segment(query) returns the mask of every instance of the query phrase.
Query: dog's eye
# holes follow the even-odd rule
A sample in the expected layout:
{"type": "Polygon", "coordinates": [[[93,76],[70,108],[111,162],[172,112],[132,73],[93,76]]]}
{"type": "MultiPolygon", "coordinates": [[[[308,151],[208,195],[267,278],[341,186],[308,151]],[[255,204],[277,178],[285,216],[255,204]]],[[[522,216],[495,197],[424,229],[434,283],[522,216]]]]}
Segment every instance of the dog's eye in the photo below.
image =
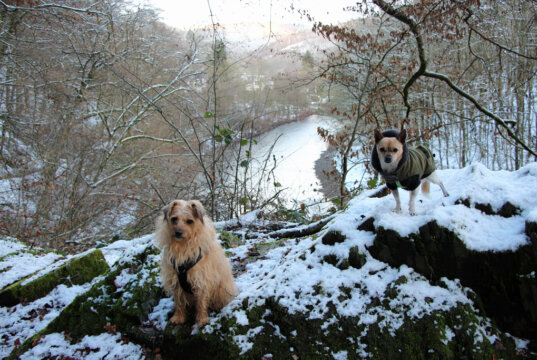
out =
{"type": "Polygon", "coordinates": [[[175,224],[176,224],[178,219],[176,218],[178,217],[172,217],[171,220],[172,223],[175,224]]]}
{"type": "Polygon", "coordinates": [[[397,148],[392,151],[395,153],[399,150],[397,148]]]}
{"type": "Polygon", "coordinates": [[[190,225],[194,223],[194,220],[190,219],[189,219],[185,222],[190,225]]]}
{"type": "Polygon", "coordinates": [[[385,152],[385,147],[384,149],[383,147],[379,149],[381,153],[382,152],[385,152]]]}

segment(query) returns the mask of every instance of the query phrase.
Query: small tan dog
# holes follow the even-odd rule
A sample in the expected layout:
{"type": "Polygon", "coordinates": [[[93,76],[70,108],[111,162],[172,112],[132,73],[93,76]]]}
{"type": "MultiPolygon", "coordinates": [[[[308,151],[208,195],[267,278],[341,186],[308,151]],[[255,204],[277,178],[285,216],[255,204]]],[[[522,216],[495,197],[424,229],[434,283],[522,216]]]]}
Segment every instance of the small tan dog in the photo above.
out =
{"type": "Polygon", "coordinates": [[[196,322],[200,328],[208,323],[208,309],[219,310],[226,305],[239,293],[234,281],[230,265],[221,246],[216,240],[216,231],[211,221],[205,214],[205,210],[199,201],[174,200],[170,204],[163,208],[163,213],[157,219],[155,237],[156,244],[162,249],[161,268],[161,276],[165,291],[174,298],[175,312],[170,321],[175,324],[183,324],[186,320],[186,312],[188,307],[195,306],[196,314],[196,322]]]}
{"type": "Polygon", "coordinates": [[[422,193],[428,195],[430,187],[429,183],[434,183],[440,187],[445,198],[449,196],[448,192],[437,174],[434,160],[434,156],[429,149],[422,145],[418,145],[414,147],[407,146],[406,141],[406,130],[386,130],[381,133],[377,130],[374,131],[375,143],[372,153],[371,162],[374,169],[384,177],[387,187],[391,190],[396,202],[395,213],[401,213],[401,204],[398,189],[400,187],[410,192],[409,209],[410,215],[416,215],[415,204],[415,200],[419,191],[419,185],[421,184],[422,193]]]}

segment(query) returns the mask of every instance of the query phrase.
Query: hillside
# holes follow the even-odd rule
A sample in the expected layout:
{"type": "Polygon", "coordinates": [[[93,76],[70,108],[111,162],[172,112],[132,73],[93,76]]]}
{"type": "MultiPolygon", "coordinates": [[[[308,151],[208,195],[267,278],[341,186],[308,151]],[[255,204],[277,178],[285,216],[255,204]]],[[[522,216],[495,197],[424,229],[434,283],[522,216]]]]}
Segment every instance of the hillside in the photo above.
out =
{"type": "MultiPolygon", "coordinates": [[[[68,257],[28,248],[12,239],[0,240],[0,269],[3,289],[0,293],[0,357],[28,359],[51,357],[122,359],[161,358],[214,358],[277,359],[284,358],[385,359],[536,358],[537,320],[537,163],[532,163],[515,172],[491,171],[478,163],[460,170],[438,171],[451,196],[442,199],[440,190],[433,186],[430,198],[418,197],[417,215],[411,217],[406,209],[399,215],[391,212],[395,201],[380,188],[370,190],[353,199],[345,210],[312,224],[273,223],[259,219],[256,211],[234,221],[218,223],[219,236],[232,264],[240,294],[219,313],[210,313],[210,324],[199,330],[192,322],[182,326],[172,326],[168,322],[174,304],[163,293],[158,274],[159,251],[154,247],[151,234],[131,241],[121,240],[99,249],[68,257]]],[[[402,203],[408,202],[408,193],[402,193],[402,203]]]]}

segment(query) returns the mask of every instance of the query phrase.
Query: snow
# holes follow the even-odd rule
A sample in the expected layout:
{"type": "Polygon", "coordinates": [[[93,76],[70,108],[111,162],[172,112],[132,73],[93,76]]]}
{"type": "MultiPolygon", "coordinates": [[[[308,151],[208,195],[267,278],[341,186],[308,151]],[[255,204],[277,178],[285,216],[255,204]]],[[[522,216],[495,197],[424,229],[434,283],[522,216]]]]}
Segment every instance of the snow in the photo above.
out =
{"type": "MultiPolygon", "coordinates": [[[[273,169],[270,184],[277,183],[282,185],[276,187],[268,186],[265,195],[271,195],[276,191],[284,189],[280,195],[280,199],[287,201],[288,205],[292,206],[292,200],[300,202],[313,202],[322,200],[322,194],[316,190],[319,188],[319,181],[315,173],[315,162],[327,147],[326,143],[322,141],[317,132],[318,127],[323,125],[328,118],[314,115],[309,117],[304,121],[286,124],[264,134],[257,139],[258,143],[252,149],[253,156],[258,159],[275,158],[277,166],[273,169]]],[[[263,161],[257,162],[252,161],[252,173],[256,176],[260,175],[267,176],[267,171],[274,166],[272,159],[265,170],[263,161]]],[[[261,179],[254,179],[255,184],[261,179]]],[[[264,178],[262,182],[268,182],[264,178]]]]}
{"type": "Polygon", "coordinates": [[[236,318],[237,324],[245,326],[248,326],[249,323],[246,312],[243,310],[239,310],[235,312],[235,316],[236,318]]]}
{"type": "Polygon", "coordinates": [[[0,239],[0,258],[2,258],[6,256],[7,255],[16,253],[25,248],[25,245],[15,240],[16,239],[2,238],[4,239],[0,239]]]}
{"type": "Polygon", "coordinates": [[[228,227],[244,226],[248,226],[259,223],[258,216],[263,212],[260,210],[255,210],[242,215],[237,218],[222,221],[213,223],[214,227],[218,229],[222,229],[228,227]]]}
{"type": "MultiPolygon", "coordinates": [[[[286,246],[275,249],[268,253],[266,259],[247,265],[247,271],[236,279],[240,293],[233,303],[241,304],[244,298],[255,299],[264,299],[271,297],[278,300],[279,305],[285,307],[289,313],[304,313],[311,319],[323,319],[329,311],[329,303],[336,306],[336,313],[342,316],[355,316],[360,318],[361,323],[373,323],[381,313],[383,319],[379,326],[395,330],[402,325],[404,316],[421,317],[436,310],[447,310],[459,304],[470,303],[462,287],[457,282],[445,279],[445,287],[431,285],[429,281],[406,266],[394,269],[381,262],[369,257],[365,265],[359,269],[350,268],[344,271],[325,263],[320,263],[320,259],[332,248],[336,254],[344,248],[348,249],[361,242],[371,242],[370,234],[353,229],[353,233],[342,243],[335,246],[326,246],[313,239],[289,240],[286,246]],[[402,277],[406,278],[407,282],[398,286],[398,295],[389,304],[391,311],[375,306],[371,306],[372,299],[382,296],[389,285],[402,277]],[[338,300],[343,294],[342,288],[352,289],[345,300],[338,300]],[[298,257],[305,253],[309,253],[303,261],[298,257]],[[317,297],[317,291],[321,291],[325,296],[317,297]],[[315,244],[316,250],[310,253],[310,248],[315,244]],[[298,298],[295,293],[301,293],[298,298]]],[[[239,337],[240,344],[245,350],[249,344],[244,337],[239,337]]],[[[222,310],[221,316],[225,316],[226,312],[238,307],[232,305],[222,310]]],[[[333,324],[336,319],[328,319],[323,328],[333,324]]],[[[264,305],[258,302],[249,306],[264,305]]]]}
{"type": "Polygon", "coordinates": [[[115,359],[120,360],[136,360],[144,358],[142,348],[138,345],[131,343],[124,343],[120,334],[109,334],[105,333],[95,336],[86,336],[78,343],[73,345],[67,340],[63,334],[54,333],[45,336],[40,340],[37,345],[20,357],[21,360],[27,360],[40,359],[50,357],[55,357],[62,358],[66,356],[73,359],[96,360],[111,360],[115,359]]]}
{"type": "Polygon", "coordinates": [[[119,240],[107,246],[100,249],[102,252],[105,259],[110,267],[118,261],[127,261],[136,255],[144,251],[147,247],[147,243],[152,241],[153,237],[153,233],[136,239],[130,240],[119,240]]]}
{"type": "Polygon", "coordinates": [[[74,255],[68,255],[64,258],[55,262],[49,266],[48,266],[37,272],[33,275],[25,279],[20,285],[25,285],[31,282],[36,279],[41,277],[57,269],[68,262],[73,260],[84,256],[95,250],[91,249],[84,252],[74,255]]]}
{"type": "MultiPolygon", "coordinates": [[[[513,251],[529,242],[524,232],[526,217],[535,217],[537,193],[537,164],[531,164],[515,172],[499,171],[489,171],[477,163],[461,170],[438,170],[439,174],[451,195],[444,199],[439,187],[432,185],[430,197],[418,196],[417,216],[410,216],[406,208],[401,215],[391,212],[395,205],[393,197],[369,198],[377,189],[366,192],[352,200],[345,212],[335,217],[325,231],[336,230],[344,234],[346,238],[344,242],[330,246],[321,243],[318,238],[290,239],[282,246],[271,250],[263,260],[248,264],[245,272],[236,279],[240,293],[231,306],[223,310],[219,316],[227,316],[225,312],[237,309],[244,299],[259,299],[254,303],[249,303],[250,307],[263,305],[263,299],[273,298],[290,313],[304,313],[311,319],[324,319],[328,312],[329,304],[334,305],[339,316],[359,317],[361,324],[371,324],[375,322],[392,333],[403,324],[404,317],[419,318],[438,310],[447,310],[461,304],[473,304],[458,280],[442,279],[441,285],[433,285],[425,278],[406,265],[396,269],[372,258],[367,251],[367,247],[372,245],[374,238],[373,233],[357,230],[357,225],[368,218],[374,218],[375,225],[394,230],[404,236],[418,232],[420,227],[433,220],[457,234],[469,249],[480,251],[513,251]],[[345,258],[352,246],[357,246],[368,260],[361,269],[349,268],[343,271],[321,260],[327,255],[335,255],[339,258],[345,258]],[[497,212],[507,201],[520,209],[520,214],[507,219],[497,215],[488,215],[473,207],[467,207],[457,202],[468,198],[471,204],[489,204],[497,212]],[[397,295],[389,302],[388,309],[371,304],[372,299],[383,296],[389,286],[394,287],[398,279],[405,279],[395,287],[397,295]],[[351,289],[347,295],[342,292],[342,288],[351,289]],[[321,291],[325,296],[316,296],[316,291],[321,291]]],[[[234,258],[242,258],[249,244],[228,250],[234,253],[234,258]]],[[[486,337],[493,342],[496,338],[483,327],[479,330],[481,339],[486,337]]],[[[243,337],[238,337],[239,344],[245,352],[251,344],[243,337]]],[[[400,190],[402,201],[408,202],[410,193],[400,190]]],[[[330,318],[321,327],[326,328],[334,323],[335,319],[330,318]]],[[[446,341],[451,340],[452,334],[446,329],[446,341]]],[[[234,313],[237,319],[241,320],[241,314],[234,313]]],[[[487,324],[487,319],[481,319],[482,324],[487,324]]],[[[212,331],[208,328],[202,331],[212,331]]]]}
{"type": "Polygon", "coordinates": [[[529,212],[527,218],[528,221],[532,222],[537,223],[537,206],[536,208],[529,212]]]}
{"type": "Polygon", "coordinates": [[[15,209],[20,209],[17,211],[23,211],[29,214],[35,213],[36,207],[34,203],[26,199],[26,203],[22,203],[22,197],[20,192],[22,191],[23,185],[29,179],[17,178],[9,178],[5,179],[0,179],[0,203],[1,209],[6,211],[11,212],[15,209]]]}
{"type": "Polygon", "coordinates": [[[332,353],[333,359],[338,360],[346,360],[347,358],[347,351],[340,351],[336,353],[332,353]]]}
{"type": "MultiPolygon", "coordinates": [[[[529,243],[525,231],[525,223],[537,220],[537,163],[532,163],[515,172],[491,171],[477,163],[460,170],[438,170],[439,175],[451,195],[445,199],[439,187],[432,185],[430,197],[418,196],[415,216],[410,215],[405,205],[401,214],[394,214],[394,197],[369,198],[377,189],[367,191],[352,200],[344,211],[337,214],[317,236],[284,240],[254,262],[245,261],[250,248],[271,240],[263,238],[244,239],[244,244],[227,250],[232,263],[245,263],[246,270],[235,278],[240,293],[232,302],[218,313],[212,313],[207,326],[194,332],[210,333],[219,329],[219,321],[222,317],[233,318],[241,328],[252,326],[244,332],[232,334],[233,341],[245,355],[252,347],[254,340],[267,327],[273,329],[275,335],[285,339],[278,326],[267,320],[271,314],[269,308],[261,318],[261,325],[250,323],[246,312],[251,308],[264,305],[270,297],[291,314],[300,313],[310,319],[322,319],[321,328],[327,331],[338,324],[338,317],[356,317],[366,333],[369,325],[375,324],[393,334],[408,318],[418,319],[437,311],[446,311],[462,304],[473,304],[468,292],[458,280],[444,278],[434,284],[408,266],[392,267],[371,257],[367,249],[374,242],[374,233],[356,229],[366,219],[373,218],[375,226],[393,230],[404,236],[419,232],[420,227],[432,221],[456,233],[468,248],[477,251],[513,251],[529,243]],[[330,255],[346,260],[352,247],[356,247],[366,260],[362,267],[342,270],[323,260],[330,255]],[[474,204],[488,204],[497,212],[507,201],[520,210],[510,218],[484,214],[474,204]],[[332,245],[322,245],[322,237],[329,231],[340,231],[345,237],[343,242],[332,245]],[[470,207],[461,204],[460,200],[469,200],[470,207]],[[336,315],[328,316],[334,307],[336,315]],[[377,304],[374,299],[385,299],[377,304]]],[[[0,357],[8,356],[18,338],[22,342],[42,329],[78,295],[88,290],[91,284],[80,286],[59,286],[46,296],[31,303],[0,309],[0,357]]],[[[27,359],[64,356],[88,359],[141,359],[144,355],[140,346],[122,341],[120,334],[102,334],[83,338],[80,342],[72,344],[66,336],[57,333],[45,336],[20,359],[27,359]]],[[[40,256],[28,253],[20,243],[10,240],[0,239],[0,271],[5,285],[41,270],[49,272],[60,257],[51,253],[40,256]]],[[[154,244],[152,234],[130,241],[120,240],[100,249],[110,265],[128,262],[154,244]]],[[[158,262],[158,255],[149,255],[145,266],[135,274],[130,267],[121,271],[115,280],[117,290],[127,299],[130,290],[157,276],[158,269],[149,266],[158,262]]],[[[159,330],[165,330],[174,307],[172,298],[162,298],[149,314],[147,322],[159,330]]],[[[496,335],[489,333],[490,319],[478,317],[477,341],[484,338],[494,343],[496,335]]],[[[257,212],[252,212],[239,219],[238,225],[257,223],[257,212]]],[[[342,359],[355,355],[339,349],[331,349],[333,358],[342,359]]],[[[443,342],[453,341],[455,329],[445,326],[443,342]]],[[[409,192],[400,191],[403,204],[409,201],[409,192]]],[[[362,347],[358,356],[368,357],[367,348],[362,347]]],[[[517,344],[522,348],[528,343],[517,338],[517,344]]],[[[230,223],[216,223],[219,228],[230,223]]],[[[348,340],[359,344],[360,338],[348,340]]]]}
{"type": "Polygon", "coordinates": [[[174,309],[174,305],[173,298],[164,298],[159,301],[159,303],[148,316],[148,320],[159,330],[164,330],[168,322],[170,315],[174,309]]]}
{"type": "MultiPolygon", "coordinates": [[[[42,255],[35,255],[31,253],[23,253],[25,252],[13,255],[9,255],[0,260],[0,271],[2,275],[0,279],[0,288],[3,288],[36,272],[52,264],[62,258],[62,256],[54,253],[49,253],[42,255]],[[25,266],[17,266],[21,264],[25,266]]],[[[3,252],[10,251],[8,250],[3,250],[3,252]]]]}
{"type": "Polygon", "coordinates": [[[62,284],[57,287],[46,296],[28,304],[19,304],[13,307],[0,307],[0,337],[3,341],[0,344],[0,358],[7,357],[13,349],[17,340],[22,341],[32,336],[47,326],[52,320],[58,316],[63,309],[73,301],[75,297],[83,293],[89,289],[91,284],[86,284],[79,286],[74,286],[68,287],[62,284]]]}
{"type": "Polygon", "coordinates": [[[253,347],[253,343],[249,342],[249,338],[250,339],[254,338],[257,335],[263,330],[263,326],[258,326],[258,327],[247,330],[249,331],[244,335],[240,335],[234,336],[234,340],[241,350],[240,356],[241,355],[243,355],[253,347]]]}
{"type": "MultiPolygon", "coordinates": [[[[419,232],[419,228],[431,221],[436,220],[438,224],[456,233],[469,249],[479,251],[513,251],[529,242],[524,232],[526,219],[530,221],[536,217],[537,201],[537,163],[532,163],[514,172],[502,171],[490,171],[480,164],[474,164],[460,170],[436,170],[451,196],[444,198],[439,187],[432,184],[429,197],[418,195],[416,206],[417,216],[410,216],[405,205],[401,214],[394,213],[395,202],[392,195],[379,199],[369,197],[373,191],[366,192],[350,201],[349,211],[336,219],[336,228],[344,228],[351,219],[356,219],[374,217],[375,226],[393,230],[406,237],[410,234],[419,232]],[[490,204],[493,210],[498,211],[507,201],[521,210],[521,214],[508,218],[495,215],[487,215],[473,206],[477,204],[490,204]],[[473,207],[469,208],[456,202],[468,199],[473,207]]],[[[409,203],[409,191],[399,190],[402,204],[409,203]]]]}

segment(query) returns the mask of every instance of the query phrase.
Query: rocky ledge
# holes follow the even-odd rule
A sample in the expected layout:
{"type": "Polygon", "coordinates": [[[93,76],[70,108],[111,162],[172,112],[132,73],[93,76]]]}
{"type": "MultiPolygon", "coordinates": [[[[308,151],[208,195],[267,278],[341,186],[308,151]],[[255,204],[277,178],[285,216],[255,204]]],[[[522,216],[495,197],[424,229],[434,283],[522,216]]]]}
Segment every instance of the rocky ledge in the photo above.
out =
{"type": "MultiPolygon", "coordinates": [[[[260,359],[281,358],[390,359],[535,358],[537,259],[535,251],[537,236],[537,164],[531,164],[516,172],[492,172],[477,164],[460,170],[440,171],[441,176],[451,195],[445,199],[434,187],[430,199],[419,199],[416,216],[391,213],[394,203],[391,197],[373,197],[380,189],[369,191],[352,200],[344,211],[314,224],[267,223],[252,214],[237,221],[218,224],[220,241],[225,245],[241,293],[220,312],[210,314],[210,323],[199,330],[192,320],[176,327],[168,322],[173,310],[173,301],[164,295],[158,273],[159,251],[153,246],[152,235],[130,241],[120,241],[99,250],[110,266],[108,271],[79,286],[60,279],[51,292],[34,299],[23,299],[18,305],[6,304],[0,308],[0,354],[12,358],[83,358],[91,354],[102,354],[101,358],[149,358],[260,359]],[[30,331],[21,329],[31,316],[38,325],[30,331]],[[59,293],[66,300],[58,301],[59,293]]],[[[15,256],[21,249],[0,258],[0,268],[15,256]]],[[[3,240],[13,248],[19,247],[15,241],[3,240]]]]}

